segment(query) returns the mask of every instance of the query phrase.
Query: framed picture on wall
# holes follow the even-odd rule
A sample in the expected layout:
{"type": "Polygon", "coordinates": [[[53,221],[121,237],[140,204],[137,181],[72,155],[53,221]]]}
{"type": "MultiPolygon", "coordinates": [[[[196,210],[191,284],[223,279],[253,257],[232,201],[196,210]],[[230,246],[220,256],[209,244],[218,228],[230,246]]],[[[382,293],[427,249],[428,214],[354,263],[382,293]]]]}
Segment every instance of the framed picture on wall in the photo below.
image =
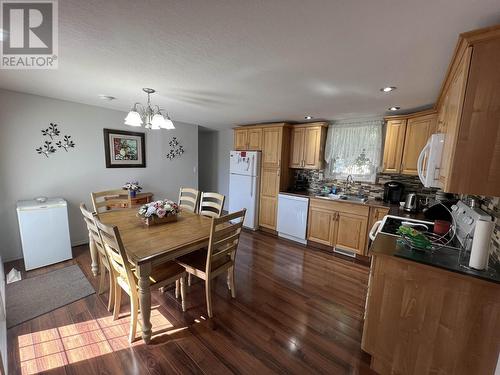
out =
{"type": "Polygon", "coordinates": [[[110,129],[104,129],[104,136],[105,154],[106,168],[142,168],[146,167],[145,133],[110,129]]]}

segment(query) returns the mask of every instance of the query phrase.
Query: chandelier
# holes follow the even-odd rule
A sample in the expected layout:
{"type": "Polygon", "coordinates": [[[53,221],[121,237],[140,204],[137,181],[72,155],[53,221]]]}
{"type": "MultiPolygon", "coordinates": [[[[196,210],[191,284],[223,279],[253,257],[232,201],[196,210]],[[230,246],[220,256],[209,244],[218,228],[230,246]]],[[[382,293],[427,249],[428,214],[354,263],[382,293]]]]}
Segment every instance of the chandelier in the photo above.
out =
{"type": "Polygon", "coordinates": [[[143,125],[147,129],[175,129],[175,126],[167,113],[157,105],[151,107],[150,96],[151,94],[155,93],[155,90],[150,88],[145,88],[141,89],[147,94],[147,104],[145,107],[139,103],[135,103],[125,119],[124,123],[130,126],[139,127],[143,125]]]}

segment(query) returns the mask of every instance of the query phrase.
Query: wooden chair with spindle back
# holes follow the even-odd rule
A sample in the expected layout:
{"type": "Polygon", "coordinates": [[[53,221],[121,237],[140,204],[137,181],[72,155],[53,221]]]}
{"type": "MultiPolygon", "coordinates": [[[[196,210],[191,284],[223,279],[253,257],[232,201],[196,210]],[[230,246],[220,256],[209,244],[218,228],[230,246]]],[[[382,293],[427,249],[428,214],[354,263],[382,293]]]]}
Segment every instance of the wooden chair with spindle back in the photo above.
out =
{"type": "Polygon", "coordinates": [[[96,250],[95,253],[98,254],[99,260],[99,268],[100,272],[99,281],[98,294],[100,295],[104,292],[105,276],[107,271],[109,275],[109,288],[108,311],[112,310],[114,295],[114,283],[109,261],[96,224],[95,221],[96,214],[87,209],[84,203],[80,203],[80,208],[89,233],[89,247],[95,247],[90,251],[96,250]]]}
{"type": "Polygon", "coordinates": [[[200,193],[197,189],[181,187],[180,189],[179,196],[178,204],[180,208],[191,212],[196,213],[198,206],[200,193]]]}
{"type": "MultiPolygon", "coordinates": [[[[115,284],[115,294],[113,320],[119,319],[122,291],[123,290],[130,296],[131,326],[130,324],[129,342],[131,343],[135,340],[137,327],[139,306],[138,285],[138,277],[129,260],[120,235],[118,228],[114,226],[105,225],[96,218],[96,224],[99,230],[110,264],[115,284]]],[[[180,290],[182,309],[185,312],[185,272],[184,268],[173,261],[152,267],[150,278],[150,287],[158,289],[175,282],[177,287],[177,280],[180,280],[180,290]]]]}
{"type": "Polygon", "coordinates": [[[99,209],[104,209],[105,212],[111,207],[128,207],[129,201],[126,190],[120,189],[115,189],[111,190],[97,192],[92,192],[91,195],[94,210],[97,214],[103,211],[99,209]]]}
{"type": "Polygon", "coordinates": [[[206,216],[214,218],[218,218],[221,216],[224,204],[225,199],[224,195],[218,193],[206,192],[202,192],[201,195],[199,210],[200,215],[206,216]]]}
{"type": "Polygon", "coordinates": [[[219,275],[227,272],[228,276],[228,286],[231,292],[232,298],[236,298],[235,273],[235,258],[246,210],[246,209],[226,215],[219,218],[212,218],[212,222],[208,250],[207,252],[197,252],[180,257],[177,261],[180,265],[184,267],[188,273],[205,280],[207,310],[209,318],[213,317],[211,290],[212,280],[219,275]]]}

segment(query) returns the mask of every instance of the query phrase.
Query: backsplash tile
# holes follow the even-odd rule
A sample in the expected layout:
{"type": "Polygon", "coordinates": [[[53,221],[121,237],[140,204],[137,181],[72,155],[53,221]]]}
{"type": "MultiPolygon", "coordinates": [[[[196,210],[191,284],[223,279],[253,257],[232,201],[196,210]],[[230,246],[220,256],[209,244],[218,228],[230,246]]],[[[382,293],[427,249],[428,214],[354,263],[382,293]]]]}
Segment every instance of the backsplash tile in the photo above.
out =
{"type": "MultiPolygon", "coordinates": [[[[371,198],[383,198],[384,184],[389,181],[398,181],[405,185],[405,193],[414,192],[424,197],[434,198],[439,189],[431,188],[425,188],[421,183],[418,176],[412,176],[393,174],[377,174],[376,183],[353,182],[352,192],[358,192],[361,187],[364,193],[371,198]]],[[[477,200],[479,207],[496,219],[496,224],[491,241],[490,256],[500,263],[500,197],[477,196],[461,195],[460,199],[467,203],[473,198],[477,200]]],[[[342,187],[345,181],[340,181],[326,177],[323,170],[306,170],[296,169],[294,175],[296,179],[298,176],[307,177],[309,181],[309,190],[314,193],[318,193],[325,186],[332,186],[336,185],[342,187]]]]}

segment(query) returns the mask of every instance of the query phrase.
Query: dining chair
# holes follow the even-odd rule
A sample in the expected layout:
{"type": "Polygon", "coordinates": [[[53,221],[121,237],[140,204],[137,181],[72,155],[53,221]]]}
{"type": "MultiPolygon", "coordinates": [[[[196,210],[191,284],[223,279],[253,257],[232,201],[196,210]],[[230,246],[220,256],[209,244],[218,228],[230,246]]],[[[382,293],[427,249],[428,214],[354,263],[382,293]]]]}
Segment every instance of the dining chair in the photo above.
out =
{"type": "Polygon", "coordinates": [[[224,204],[225,199],[224,195],[218,193],[206,192],[202,192],[201,195],[199,210],[200,215],[206,216],[214,218],[218,218],[221,216],[224,204]]]}
{"type": "Polygon", "coordinates": [[[96,214],[89,211],[86,207],[84,203],[80,203],[80,208],[89,233],[89,245],[90,247],[94,246],[99,258],[99,269],[100,273],[99,280],[98,295],[100,295],[104,292],[105,276],[107,272],[109,276],[109,286],[108,311],[112,310],[114,295],[114,284],[109,262],[100,234],[95,222],[96,214]]]}
{"type": "Polygon", "coordinates": [[[196,213],[198,206],[199,199],[200,193],[197,189],[181,187],[180,189],[179,196],[178,204],[180,208],[191,212],[196,213]]]}
{"type": "Polygon", "coordinates": [[[115,189],[111,190],[97,192],[92,192],[91,195],[94,211],[97,213],[103,212],[99,210],[103,208],[105,212],[111,208],[109,207],[128,207],[129,201],[127,191],[122,189],[115,189]]]}
{"type": "MultiPolygon", "coordinates": [[[[138,287],[138,277],[129,260],[120,235],[118,228],[114,226],[105,225],[96,218],[96,223],[100,233],[104,247],[108,256],[115,285],[115,293],[113,319],[115,320],[119,318],[122,293],[122,289],[129,295],[130,299],[131,322],[130,326],[129,341],[131,343],[135,340],[137,327],[139,306],[138,287]]],[[[152,268],[150,278],[150,288],[159,289],[175,282],[176,286],[176,296],[178,299],[178,286],[180,283],[180,290],[182,310],[185,311],[185,269],[174,261],[163,263],[152,268]]]]}
{"type": "Polygon", "coordinates": [[[188,273],[205,280],[206,301],[209,319],[213,317],[211,293],[212,279],[223,273],[227,272],[228,278],[228,286],[231,292],[232,299],[236,297],[235,274],[235,258],[246,210],[246,209],[226,215],[219,218],[212,218],[209,244],[207,252],[200,251],[177,258],[177,263],[184,267],[188,273]]]}

